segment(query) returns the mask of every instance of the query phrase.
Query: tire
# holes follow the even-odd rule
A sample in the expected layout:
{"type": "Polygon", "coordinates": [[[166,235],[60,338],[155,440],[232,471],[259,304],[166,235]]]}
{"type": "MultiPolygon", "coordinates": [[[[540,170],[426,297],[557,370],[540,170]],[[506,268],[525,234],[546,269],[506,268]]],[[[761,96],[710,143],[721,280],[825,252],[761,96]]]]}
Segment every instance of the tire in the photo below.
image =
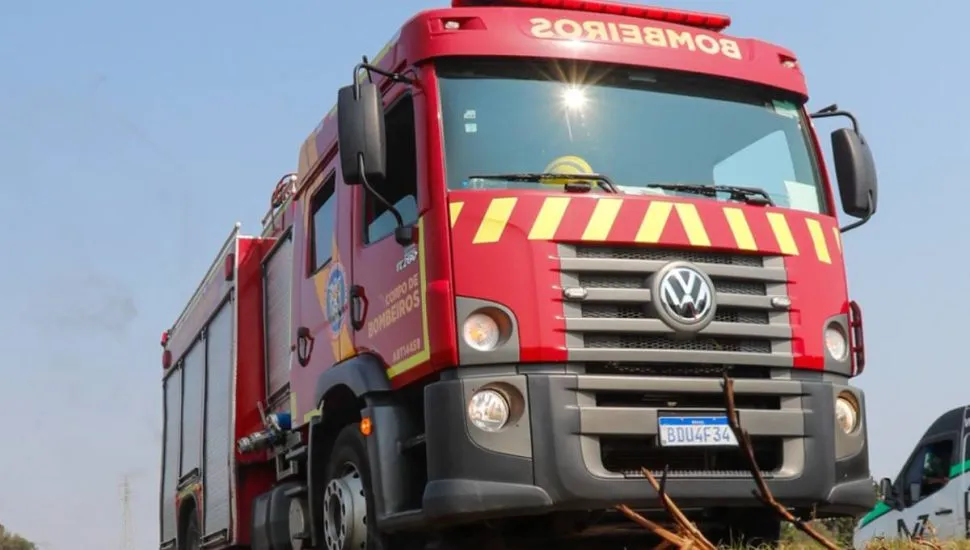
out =
{"type": "Polygon", "coordinates": [[[179,544],[180,550],[200,550],[201,546],[201,531],[199,525],[197,510],[193,508],[188,516],[183,534],[183,542],[179,544]]]}
{"type": "Polygon", "coordinates": [[[387,538],[376,529],[375,514],[370,468],[365,438],[359,431],[357,424],[353,423],[343,428],[336,437],[325,470],[320,548],[327,550],[390,550],[387,538]]]}

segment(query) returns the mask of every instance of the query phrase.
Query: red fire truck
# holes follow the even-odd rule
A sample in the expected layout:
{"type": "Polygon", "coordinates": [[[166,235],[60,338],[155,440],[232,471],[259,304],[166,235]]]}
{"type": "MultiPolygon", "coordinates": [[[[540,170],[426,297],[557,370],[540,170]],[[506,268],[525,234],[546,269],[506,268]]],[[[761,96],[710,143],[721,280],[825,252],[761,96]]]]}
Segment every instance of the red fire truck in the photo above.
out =
{"type": "Polygon", "coordinates": [[[496,540],[535,540],[610,532],[619,502],[662,518],[662,505],[641,471],[667,472],[665,490],[708,534],[773,540],[779,523],[750,496],[753,484],[725,416],[720,376],[733,377],[740,424],[751,433],[756,460],[775,496],[788,507],[821,515],[862,515],[876,503],[868,465],[864,393],[849,383],[864,367],[861,311],[848,297],[840,233],[866,222],[876,210],[876,174],[872,155],[852,115],[833,106],[810,114],[804,76],[795,53],[763,41],[729,36],[727,16],[588,0],[454,0],[450,7],[415,14],[377,56],[354,67],[352,80],[300,149],[298,171],[280,180],[258,237],[233,230],[181,316],[162,338],[165,422],[160,504],[161,548],[370,549],[456,544],[465,549],[496,540]],[[812,120],[838,116],[850,122],[830,135],[838,186],[831,184],[812,120]],[[839,228],[835,188],[843,211],[858,221],[839,228]]]}

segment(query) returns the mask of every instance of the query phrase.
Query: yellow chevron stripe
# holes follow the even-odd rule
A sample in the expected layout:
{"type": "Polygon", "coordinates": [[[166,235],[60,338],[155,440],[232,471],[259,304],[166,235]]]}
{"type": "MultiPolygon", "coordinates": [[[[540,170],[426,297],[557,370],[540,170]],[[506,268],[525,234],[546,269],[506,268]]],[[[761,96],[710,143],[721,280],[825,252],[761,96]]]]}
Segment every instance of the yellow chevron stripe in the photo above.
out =
{"type": "Polygon", "coordinates": [[[450,221],[451,227],[454,227],[458,219],[463,207],[463,202],[454,202],[450,204],[450,221]]]}
{"type": "Polygon", "coordinates": [[[622,204],[622,199],[599,199],[581,238],[582,240],[587,241],[591,240],[598,241],[606,240],[616,218],[622,204]]]}
{"type": "Polygon", "coordinates": [[[549,240],[553,238],[561,222],[565,212],[571,199],[567,197],[550,197],[545,199],[528,236],[529,240],[549,240]]]}
{"type": "Polygon", "coordinates": [[[657,243],[660,239],[673,208],[673,204],[669,202],[659,201],[652,201],[649,205],[641,225],[635,237],[635,242],[642,243],[657,243]]]}
{"type": "Polygon", "coordinates": [[[492,243],[497,242],[501,237],[507,224],[516,203],[518,199],[508,197],[492,199],[473,240],[473,244],[492,243]]]}
{"type": "Polygon", "coordinates": [[[734,207],[725,207],[723,211],[737,245],[739,249],[746,250],[756,251],[758,248],[752,232],[744,214],[741,209],[734,207]]]}
{"type": "Polygon", "coordinates": [[[839,228],[837,226],[832,228],[833,237],[837,248],[839,253],[842,253],[842,247],[841,236],[839,228]]]}
{"type": "Polygon", "coordinates": [[[677,203],[675,207],[682,223],[689,241],[692,246],[707,247],[711,245],[710,240],[705,227],[699,215],[695,205],[686,203],[677,203]]]}
{"type": "Polygon", "coordinates": [[[766,214],[782,253],[789,255],[798,255],[799,251],[793,237],[789,226],[787,220],[783,214],[775,212],[770,212],[766,214]]]}
{"type": "Polygon", "coordinates": [[[832,264],[831,259],[823,230],[819,221],[811,218],[806,218],[806,224],[811,235],[818,259],[823,263],[832,264]]]}

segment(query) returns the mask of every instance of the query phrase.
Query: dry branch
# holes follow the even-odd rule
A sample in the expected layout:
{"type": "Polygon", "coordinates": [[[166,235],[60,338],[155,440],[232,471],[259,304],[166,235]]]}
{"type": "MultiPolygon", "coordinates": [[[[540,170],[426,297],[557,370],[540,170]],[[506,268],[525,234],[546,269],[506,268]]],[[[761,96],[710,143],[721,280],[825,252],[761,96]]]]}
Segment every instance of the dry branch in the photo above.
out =
{"type": "Polygon", "coordinates": [[[672,518],[681,530],[702,547],[707,550],[716,550],[716,546],[706,539],[693,523],[689,521],[686,517],[665,491],[665,484],[667,472],[667,468],[665,467],[663,478],[660,484],[647,468],[641,468],[642,472],[659,496],[667,512],[672,518]]]}
{"type": "MultiPolygon", "coordinates": [[[[628,518],[647,530],[661,537],[664,541],[654,550],[664,550],[674,545],[681,550],[689,550],[695,548],[702,550],[717,550],[715,546],[703,536],[693,523],[689,521],[679,508],[664,491],[663,483],[659,483],[649,470],[643,468],[643,472],[648,481],[658,493],[665,508],[677,526],[676,533],[648,519],[625,505],[619,505],[615,507],[628,518]]],[[[666,470],[663,477],[665,482],[666,470]]]]}
{"type": "Polygon", "coordinates": [[[830,550],[840,550],[839,546],[818,532],[809,525],[795,516],[786,508],[775,499],[762,475],[756,460],[752,444],[748,433],[740,426],[734,399],[733,380],[724,372],[723,388],[726,405],[728,421],[730,428],[737,438],[740,447],[747,460],[749,469],[758,489],[752,491],[755,498],[774,511],[782,520],[786,521],[824,547],[830,550]]]}
{"type": "Polygon", "coordinates": [[[659,536],[667,543],[675,545],[679,548],[684,548],[688,541],[683,537],[670,531],[662,526],[646,518],[626,505],[616,505],[616,509],[623,513],[627,518],[636,523],[645,529],[659,536]]]}
{"type": "Polygon", "coordinates": [[[643,474],[658,494],[665,509],[677,527],[676,533],[660,525],[645,518],[640,514],[625,505],[615,507],[630,519],[645,529],[661,537],[664,541],[654,550],[665,550],[671,546],[675,546],[681,550],[689,550],[695,548],[702,550],[716,550],[716,546],[706,539],[693,523],[689,521],[683,513],[665,491],[667,469],[666,467],[662,479],[659,483],[647,468],[642,468],[643,474]]]}

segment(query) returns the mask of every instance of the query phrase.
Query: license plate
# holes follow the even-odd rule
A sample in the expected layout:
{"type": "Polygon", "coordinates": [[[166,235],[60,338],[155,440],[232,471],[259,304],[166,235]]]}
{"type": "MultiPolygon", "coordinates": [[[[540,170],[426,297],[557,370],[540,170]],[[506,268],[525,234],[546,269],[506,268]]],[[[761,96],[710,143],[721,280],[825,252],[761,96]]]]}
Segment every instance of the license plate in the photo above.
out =
{"type": "Polygon", "coordinates": [[[737,446],[738,442],[728,423],[726,416],[692,416],[680,417],[668,416],[659,418],[659,439],[661,446],[667,447],[676,446],[737,446]]]}

